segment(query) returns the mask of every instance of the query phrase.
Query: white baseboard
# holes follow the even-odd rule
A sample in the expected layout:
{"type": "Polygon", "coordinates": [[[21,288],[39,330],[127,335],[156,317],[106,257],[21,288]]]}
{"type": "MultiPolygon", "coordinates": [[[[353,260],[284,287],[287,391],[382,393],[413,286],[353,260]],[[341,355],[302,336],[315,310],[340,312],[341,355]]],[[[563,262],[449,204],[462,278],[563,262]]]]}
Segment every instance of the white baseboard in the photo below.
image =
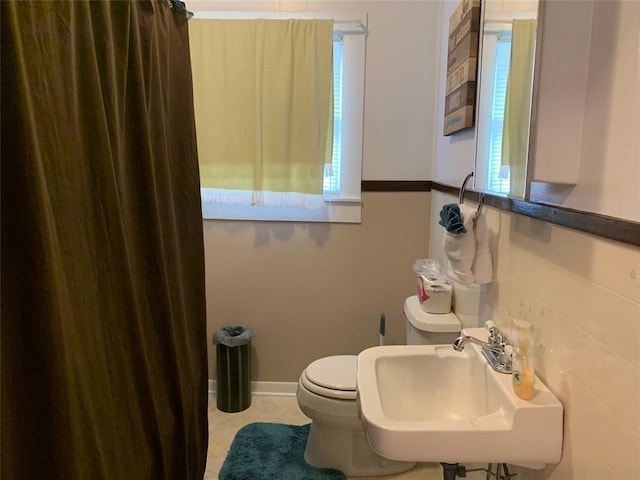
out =
{"type": "MultiPolygon", "coordinates": [[[[251,391],[252,395],[288,396],[293,396],[296,394],[297,386],[297,382],[275,382],[255,381],[251,383],[251,391]]],[[[209,379],[208,384],[209,393],[215,393],[216,389],[216,379],[209,379]]]]}

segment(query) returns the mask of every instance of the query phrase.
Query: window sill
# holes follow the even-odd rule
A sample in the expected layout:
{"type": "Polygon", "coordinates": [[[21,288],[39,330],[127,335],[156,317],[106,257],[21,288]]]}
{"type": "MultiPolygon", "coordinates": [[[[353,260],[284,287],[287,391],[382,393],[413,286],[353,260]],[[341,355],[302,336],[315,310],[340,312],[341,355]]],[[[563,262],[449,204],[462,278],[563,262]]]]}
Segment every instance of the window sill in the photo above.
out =
{"type": "Polygon", "coordinates": [[[292,207],[272,207],[245,205],[225,204],[202,201],[202,212],[203,220],[229,220],[262,221],[311,222],[340,223],[361,223],[361,199],[348,197],[350,198],[334,198],[325,200],[325,208],[311,210],[292,207]]]}

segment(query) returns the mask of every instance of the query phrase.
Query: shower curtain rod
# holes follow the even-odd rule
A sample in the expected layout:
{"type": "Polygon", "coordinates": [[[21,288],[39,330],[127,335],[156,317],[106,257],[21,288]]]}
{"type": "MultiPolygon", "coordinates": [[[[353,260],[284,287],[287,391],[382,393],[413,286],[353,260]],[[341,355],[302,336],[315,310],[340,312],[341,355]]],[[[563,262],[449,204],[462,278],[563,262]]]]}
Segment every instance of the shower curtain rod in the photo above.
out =
{"type": "MultiPolygon", "coordinates": [[[[228,19],[232,20],[243,19],[290,19],[292,14],[297,18],[302,18],[312,19],[316,18],[323,19],[327,19],[332,18],[326,14],[310,12],[285,12],[281,11],[275,12],[254,12],[210,11],[196,11],[194,17],[204,19],[228,19]]],[[[334,35],[340,36],[347,35],[368,35],[368,26],[360,19],[348,19],[346,20],[334,20],[334,35]]]]}

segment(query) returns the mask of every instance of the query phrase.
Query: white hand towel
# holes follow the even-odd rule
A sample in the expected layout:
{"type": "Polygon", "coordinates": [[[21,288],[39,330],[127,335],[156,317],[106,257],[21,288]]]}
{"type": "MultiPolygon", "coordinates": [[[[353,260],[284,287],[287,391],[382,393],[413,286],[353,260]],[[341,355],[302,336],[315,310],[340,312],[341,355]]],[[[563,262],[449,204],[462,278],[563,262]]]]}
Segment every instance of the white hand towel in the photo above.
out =
{"type": "Polygon", "coordinates": [[[460,283],[464,285],[471,285],[475,280],[473,269],[476,247],[474,228],[474,218],[476,213],[476,209],[463,205],[459,205],[460,211],[462,215],[464,225],[467,233],[455,235],[448,232],[444,234],[443,246],[449,261],[451,276],[460,283]]]}
{"type": "Polygon", "coordinates": [[[474,227],[476,248],[474,263],[472,268],[474,276],[475,283],[482,284],[491,283],[493,276],[492,258],[489,246],[489,232],[484,215],[478,214],[475,220],[475,229],[474,227]]]}

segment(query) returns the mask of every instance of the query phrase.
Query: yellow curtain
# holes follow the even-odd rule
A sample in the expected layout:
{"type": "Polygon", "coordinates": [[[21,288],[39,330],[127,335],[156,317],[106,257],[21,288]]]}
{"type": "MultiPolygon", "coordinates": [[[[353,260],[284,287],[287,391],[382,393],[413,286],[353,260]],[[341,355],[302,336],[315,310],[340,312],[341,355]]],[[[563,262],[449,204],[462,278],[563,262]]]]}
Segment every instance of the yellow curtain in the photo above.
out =
{"type": "Polygon", "coordinates": [[[528,150],[530,116],[534,61],[536,26],[536,20],[520,20],[514,19],[512,27],[512,37],[511,56],[506,95],[502,152],[502,164],[510,167],[510,194],[518,196],[524,195],[526,177],[526,166],[528,150]]]}
{"type": "Polygon", "coordinates": [[[333,135],[333,83],[332,78],[333,20],[228,20],[192,19],[189,24],[198,148],[200,163],[201,186],[206,189],[205,199],[219,202],[308,207],[321,206],[324,165],[331,162],[333,135]]]}

